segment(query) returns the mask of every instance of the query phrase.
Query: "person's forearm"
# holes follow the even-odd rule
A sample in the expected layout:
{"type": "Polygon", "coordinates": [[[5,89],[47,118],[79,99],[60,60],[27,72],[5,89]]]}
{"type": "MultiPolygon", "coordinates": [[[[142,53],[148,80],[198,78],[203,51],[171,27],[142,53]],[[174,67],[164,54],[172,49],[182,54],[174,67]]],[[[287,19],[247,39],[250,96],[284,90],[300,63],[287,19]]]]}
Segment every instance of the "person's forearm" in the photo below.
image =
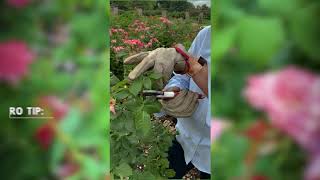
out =
{"type": "Polygon", "coordinates": [[[197,84],[197,86],[206,94],[204,95],[208,97],[208,66],[206,65],[203,66],[199,64],[197,60],[190,58],[190,65],[191,67],[189,72],[187,73],[192,77],[193,81],[197,84]]]}

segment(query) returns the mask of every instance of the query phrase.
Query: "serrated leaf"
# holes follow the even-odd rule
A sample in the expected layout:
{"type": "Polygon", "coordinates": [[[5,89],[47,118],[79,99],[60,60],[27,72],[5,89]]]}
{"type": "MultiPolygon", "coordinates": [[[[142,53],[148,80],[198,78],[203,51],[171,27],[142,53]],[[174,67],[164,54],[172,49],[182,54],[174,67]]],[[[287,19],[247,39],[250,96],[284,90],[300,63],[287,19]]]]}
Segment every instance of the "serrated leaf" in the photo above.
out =
{"type": "Polygon", "coordinates": [[[140,131],[145,135],[149,132],[151,128],[151,124],[150,115],[145,111],[140,111],[142,112],[137,112],[135,119],[135,123],[136,129],[140,131]]]}
{"type": "Polygon", "coordinates": [[[138,94],[142,89],[142,82],[141,78],[136,79],[130,86],[129,89],[130,93],[131,93],[135,96],[139,95],[138,94]]]}
{"type": "Polygon", "coordinates": [[[138,99],[128,99],[127,101],[123,103],[124,107],[129,111],[136,111],[138,107],[140,107],[142,105],[142,101],[138,99]]]}
{"type": "Polygon", "coordinates": [[[110,85],[113,86],[118,83],[121,81],[116,77],[116,76],[112,74],[111,76],[110,74],[110,85]]]}
{"type": "Polygon", "coordinates": [[[132,175],[132,169],[127,163],[123,163],[121,164],[115,168],[114,173],[118,175],[118,176],[127,177],[132,175]]]}
{"type": "Polygon", "coordinates": [[[150,78],[148,77],[144,77],[143,82],[143,84],[144,88],[149,89],[151,89],[152,85],[152,82],[150,78]]]}
{"type": "Polygon", "coordinates": [[[114,94],[114,98],[118,100],[120,100],[124,99],[129,96],[129,94],[128,90],[123,90],[119,92],[114,94]]]}
{"type": "Polygon", "coordinates": [[[112,93],[113,92],[116,91],[120,88],[121,88],[127,84],[129,82],[127,81],[129,80],[125,79],[119,82],[111,88],[112,93]]]}
{"type": "Polygon", "coordinates": [[[151,73],[149,77],[152,79],[155,79],[156,80],[161,78],[162,76],[162,74],[153,72],[154,73],[151,73]]]}
{"type": "Polygon", "coordinates": [[[134,123],[134,119],[132,117],[133,113],[129,112],[124,112],[125,120],[126,118],[126,124],[125,122],[124,126],[128,132],[132,132],[135,131],[134,123]]]}
{"type": "Polygon", "coordinates": [[[159,102],[155,100],[155,101],[148,100],[144,103],[143,110],[149,113],[150,114],[156,113],[161,111],[162,105],[159,103],[161,102],[159,102]]]}

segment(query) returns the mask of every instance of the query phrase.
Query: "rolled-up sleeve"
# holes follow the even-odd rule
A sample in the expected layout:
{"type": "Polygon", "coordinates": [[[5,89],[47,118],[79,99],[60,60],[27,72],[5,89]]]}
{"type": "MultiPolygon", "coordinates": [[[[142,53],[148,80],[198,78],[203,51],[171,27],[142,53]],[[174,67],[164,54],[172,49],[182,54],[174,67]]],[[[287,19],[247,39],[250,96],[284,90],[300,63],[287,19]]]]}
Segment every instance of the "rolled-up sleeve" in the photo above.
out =
{"type": "Polygon", "coordinates": [[[186,75],[176,74],[169,80],[169,81],[167,85],[166,84],[165,89],[172,87],[179,87],[181,89],[188,89],[189,87],[190,81],[190,77],[186,75]]]}

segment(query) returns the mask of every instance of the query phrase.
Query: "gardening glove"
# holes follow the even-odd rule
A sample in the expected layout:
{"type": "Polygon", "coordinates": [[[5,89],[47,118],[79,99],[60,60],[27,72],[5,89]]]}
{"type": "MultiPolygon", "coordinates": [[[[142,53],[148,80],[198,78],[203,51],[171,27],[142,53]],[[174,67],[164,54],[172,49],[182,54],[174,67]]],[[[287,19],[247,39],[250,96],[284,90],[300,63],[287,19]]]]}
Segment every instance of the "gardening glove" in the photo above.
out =
{"type": "Polygon", "coordinates": [[[177,118],[184,117],[190,117],[193,113],[197,107],[198,105],[199,94],[188,90],[179,90],[181,89],[177,87],[174,87],[166,89],[166,91],[178,91],[179,93],[177,96],[172,99],[166,100],[160,100],[161,105],[162,103],[163,109],[167,114],[177,118]]]}
{"type": "MultiPolygon", "coordinates": [[[[176,52],[175,48],[158,48],[154,50],[153,51],[143,52],[137,54],[129,57],[124,60],[125,65],[126,64],[139,64],[129,73],[128,77],[131,81],[135,79],[148,70],[152,68],[154,72],[162,74],[162,78],[158,83],[158,84],[161,88],[166,83],[167,83],[171,76],[173,72],[174,71],[178,73],[182,73],[186,71],[186,64],[184,59],[182,55],[177,52],[176,52]]],[[[177,46],[185,52],[186,52],[184,47],[181,44],[177,46]]]]}

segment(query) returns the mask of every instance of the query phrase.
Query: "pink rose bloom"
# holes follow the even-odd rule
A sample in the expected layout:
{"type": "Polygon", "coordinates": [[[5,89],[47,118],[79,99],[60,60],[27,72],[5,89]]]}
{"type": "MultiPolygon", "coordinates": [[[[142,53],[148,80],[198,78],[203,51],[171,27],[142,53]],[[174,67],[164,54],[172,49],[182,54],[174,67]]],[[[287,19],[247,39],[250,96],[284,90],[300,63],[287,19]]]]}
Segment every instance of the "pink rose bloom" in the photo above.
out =
{"type": "Polygon", "coordinates": [[[118,29],[113,28],[112,27],[111,32],[114,33],[118,32],[118,29]]]}
{"type": "Polygon", "coordinates": [[[118,47],[114,47],[112,48],[114,52],[118,52],[123,50],[126,49],[122,46],[116,46],[118,47]]]}
{"type": "Polygon", "coordinates": [[[148,42],[146,45],[146,47],[151,47],[152,46],[152,42],[148,42]]]}
{"type": "Polygon", "coordinates": [[[41,125],[36,131],[34,135],[35,139],[38,143],[42,149],[47,150],[49,150],[48,149],[52,143],[54,139],[55,135],[55,130],[53,126],[49,123],[48,123],[41,125]]]}
{"type": "Polygon", "coordinates": [[[136,39],[131,39],[133,40],[125,40],[124,43],[134,46],[132,45],[136,45],[140,47],[143,47],[144,45],[140,40],[136,39]]]}
{"type": "Polygon", "coordinates": [[[61,165],[57,171],[57,176],[61,178],[62,179],[64,179],[73,175],[77,172],[78,172],[80,168],[79,165],[76,164],[71,162],[67,162],[67,163],[61,165]]]}
{"type": "Polygon", "coordinates": [[[152,41],[155,42],[159,42],[157,38],[152,38],[152,41]]]}
{"type": "Polygon", "coordinates": [[[7,4],[11,6],[12,7],[19,8],[23,8],[27,6],[30,2],[30,0],[7,0],[7,4]]]}
{"type": "Polygon", "coordinates": [[[69,111],[69,105],[63,101],[59,98],[55,96],[43,96],[39,98],[38,103],[41,107],[44,107],[46,111],[48,111],[53,118],[58,121],[63,119],[67,114],[69,111]]]}
{"type": "Polygon", "coordinates": [[[168,19],[165,17],[161,17],[159,18],[161,22],[167,25],[169,25],[173,23],[168,19]]]}
{"type": "Polygon", "coordinates": [[[34,55],[32,52],[24,42],[20,41],[19,41],[12,40],[4,42],[0,42],[0,80],[6,81],[10,83],[11,84],[15,84],[26,75],[27,75],[28,71],[28,67],[34,59],[34,55]]]}
{"type": "Polygon", "coordinates": [[[310,157],[310,161],[307,167],[305,172],[305,176],[304,179],[307,180],[319,180],[320,178],[320,170],[319,172],[320,166],[320,154],[315,156],[311,158],[310,157]]]}
{"type": "Polygon", "coordinates": [[[213,142],[221,135],[224,130],[230,126],[231,125],[224,120],[214,118],[214,119],[211,120],[211,141],[213,142]]]}
{"type": "Polygon", "coordinates": [[[264,111],[268,114],[272,124],[292,137],[304,148],[310,152],[320,152],[320,146],[318,145],[320,142],[320,115],[319,111],[320,107],[320,77],[313,74],[307,71],[293,67],[289,67],[281,71],[272,73],[268,73],[260,75],[256,75],[249,78],[248,85],[245,91],[245,96],[250,104],[256,108],[264,111]]]}
{"type": "MultiPolygon", "coordinates": [[[[265,112],[269,117],[273,126],[281,130],[290,136],[304,149],[308,152],[311,157],[315,156],[320,153],[320,76],[305,70],[299,69],[296,67],[289,67],[277,72],[273,72],[257,75],[250,77],[244,94],[249,103],[256,108],[265,112]]],[[[319,161],[312,160],[305,174],[314,174],[312,175],[306,175],[308,180],[320,179],[320,174],[315,172],[313,167],[315,166],[319,167],[319,161]]]]}
{"type": "Polygon", "coordinates": [[[116,100],[115,99],[111,98],[109,104],[110,112],[112,112],[115,116],[116,112],[115,110],[116,100]]]}

